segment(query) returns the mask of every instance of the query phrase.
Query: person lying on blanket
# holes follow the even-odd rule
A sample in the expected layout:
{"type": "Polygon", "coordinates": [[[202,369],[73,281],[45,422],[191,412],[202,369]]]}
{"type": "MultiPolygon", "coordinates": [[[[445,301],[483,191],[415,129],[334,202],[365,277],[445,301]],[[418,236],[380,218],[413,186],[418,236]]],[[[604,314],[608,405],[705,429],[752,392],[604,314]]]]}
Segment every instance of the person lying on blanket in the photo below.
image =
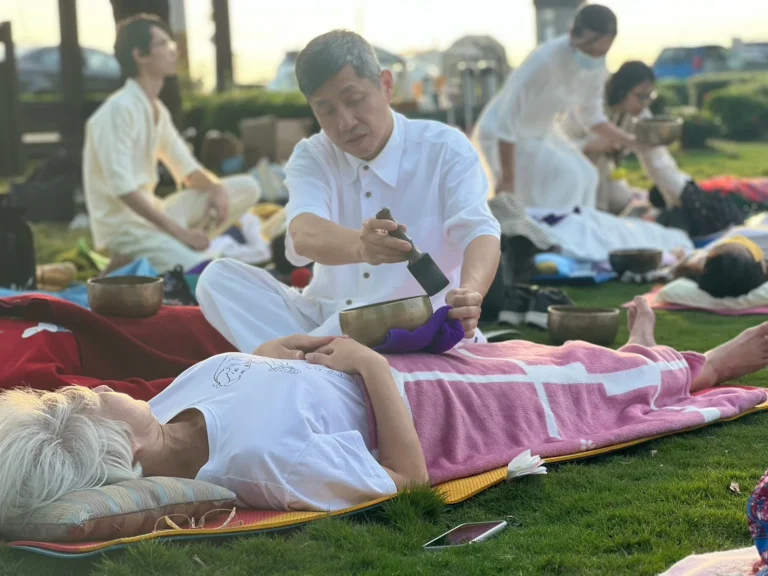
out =
{"type": "Polygon", "coordinates": [[[680,353],[654,343],[655,317],[647,302],[639,297],[629,315],[630,339],[619,352],[575,341],[558,348],[519,341],[497,344],[468,344],[445,355],[382,356],[348,338],[293,336],[265,343],[254,355],[234,353],[215,356],[190,368],[147,404],[103,386],[92,390],[73,386],[52,393],[21,389],[0,393],[0,525],[56,500],[66,493],[142,476],[194,477],[235,491],[242,507],[284,510],[338,510],[392,495],[411,485],[443,482],[499,468],[527,449],[546,457],[613,445],[620,441],[691,428],[717,418],[735,416],[767,400],[764,389],[710,388],[766,367],[768,360],[768,323],[747,330],[733,340],[704,354],[680,353]],[[673,421],[676,428],[658,428],[673,421]]]}
{"type": "Polygon", "coordinates": [[[764,251],[768,249],[768,226],[764,223],[768,214],[759,214],[747,221],[748,225],[732,228],[722,238],[703,249],[697,250],[684,259],[673,269],[674,277],[686,277],[696,281],[700,288],[715,298],[736,297],[745,295],[768,281],[768,264],[764,251]]]}

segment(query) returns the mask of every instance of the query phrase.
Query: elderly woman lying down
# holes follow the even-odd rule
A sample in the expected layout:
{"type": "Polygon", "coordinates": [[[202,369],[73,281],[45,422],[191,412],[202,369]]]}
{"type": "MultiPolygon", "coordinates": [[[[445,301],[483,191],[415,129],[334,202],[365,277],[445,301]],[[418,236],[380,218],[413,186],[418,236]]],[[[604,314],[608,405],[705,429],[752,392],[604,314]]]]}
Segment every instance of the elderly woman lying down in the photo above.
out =
{"type": "Polygon", "coordinates": [[[18,389],[0,394],[0,523],[18,517],[69,492],[146,475],[197,478],[232,489],[244,506],[263,509],[337,510],[392,494],[413,483],[440,482],[504,466],[527,447],[543,456],[578,453],[580,445],[614,445],[620,438],[600,435],[619,428],[644,438],[660,428],[642,428],[654,419],[673,421],[679,430],[713,420],[713,409],[723,418],[753,407],[767,398],[762,389],[719,388],[702,395],[691,395],[763,368],[768,362],[768,323],[749,329],[733,340],[705,354],[681,353],[654,343],[655,317],[644,299],[638,299],[629,316],[630,340],[619,352],[575,341],[558,348],[523,342],[463,346],[443,356],[384,357],[349,339],[318,340],[305,335],[268,342],[252,355],[234,353],[214,357],[193,366],[147,404],[103,387],[92,390],[72,386],[53,393],[18,389]]]}

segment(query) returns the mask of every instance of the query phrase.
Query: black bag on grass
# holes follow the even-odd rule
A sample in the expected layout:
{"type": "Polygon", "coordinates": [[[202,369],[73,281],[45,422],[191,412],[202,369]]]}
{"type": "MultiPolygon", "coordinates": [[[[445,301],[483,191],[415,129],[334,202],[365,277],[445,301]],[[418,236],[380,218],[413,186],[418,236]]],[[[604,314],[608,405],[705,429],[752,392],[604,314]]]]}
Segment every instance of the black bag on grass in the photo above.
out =
{"type": "Polygon", "coordinates": [[[82,183],[82,172],[81,154],[61,148],[45,159],[24,182],[12,184],[10,193],[16,206],[24,209],[27,222],[69,222],[74,218],[76,211],[75,196],[82,183]]]}
{"type": "Polygon", "coordinates": [[[28,290],[36,288],[36,265],[33,236],[31,229],[23,217],[23,209],[12,206],[10,195],[0,195],[0,287],[8,288],[16,290],[28,290]]]}

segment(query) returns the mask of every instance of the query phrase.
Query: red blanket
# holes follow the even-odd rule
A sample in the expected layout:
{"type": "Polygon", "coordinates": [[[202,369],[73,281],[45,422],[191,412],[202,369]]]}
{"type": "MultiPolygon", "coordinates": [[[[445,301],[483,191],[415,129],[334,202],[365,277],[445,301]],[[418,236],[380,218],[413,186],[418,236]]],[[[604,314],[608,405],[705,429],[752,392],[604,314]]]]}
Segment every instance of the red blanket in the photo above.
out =
{"type": "Polygon", "coordinates": [[[92,387],[103,383],[139,399],[148,400],[162,390],[179,374],[196,363],[216,354],[234,351],[233,347],[210,326],[197,307],[163,307],[156,316],[146,319],[126,319],[102,317],[74,304],[39,294],[0,299],[0,381],[0,390],[24,385],[40,389],[54,389],[71,383],[92,387]],[[41,322],[68,330],[54,332],[40,327],[41,322]]]}
{"type": "Polygon", "coordinates": [[[704,181],[697,182],[701,190],[712,193],[716,192],[722,195],[734,194],[742,196],[746,201],[762,204],[768,204],[768,178],[742,178],[731,176],[723,176],[704,181]]]}

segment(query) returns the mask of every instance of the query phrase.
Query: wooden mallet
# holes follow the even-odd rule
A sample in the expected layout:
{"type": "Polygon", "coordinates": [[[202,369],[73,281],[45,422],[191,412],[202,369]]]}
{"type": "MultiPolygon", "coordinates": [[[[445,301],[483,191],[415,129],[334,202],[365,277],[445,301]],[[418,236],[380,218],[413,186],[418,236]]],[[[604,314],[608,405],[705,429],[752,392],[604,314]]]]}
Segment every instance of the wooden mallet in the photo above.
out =
{"type": "MultiPolygon", "coordinates": [[[[409,271],[430,297],[436,295],[449,285],[449,280],[440,269],[429,254],[420,252],[415,246],[412,240],[399,226],[395,231],[390,231],[389,235],[412,244],[407,267],[409,271]]],[[[385,207],[380,210],[376,215],[376,219],[389,220],[397,223],[394,219],[389,209],[385,207]]]]}

